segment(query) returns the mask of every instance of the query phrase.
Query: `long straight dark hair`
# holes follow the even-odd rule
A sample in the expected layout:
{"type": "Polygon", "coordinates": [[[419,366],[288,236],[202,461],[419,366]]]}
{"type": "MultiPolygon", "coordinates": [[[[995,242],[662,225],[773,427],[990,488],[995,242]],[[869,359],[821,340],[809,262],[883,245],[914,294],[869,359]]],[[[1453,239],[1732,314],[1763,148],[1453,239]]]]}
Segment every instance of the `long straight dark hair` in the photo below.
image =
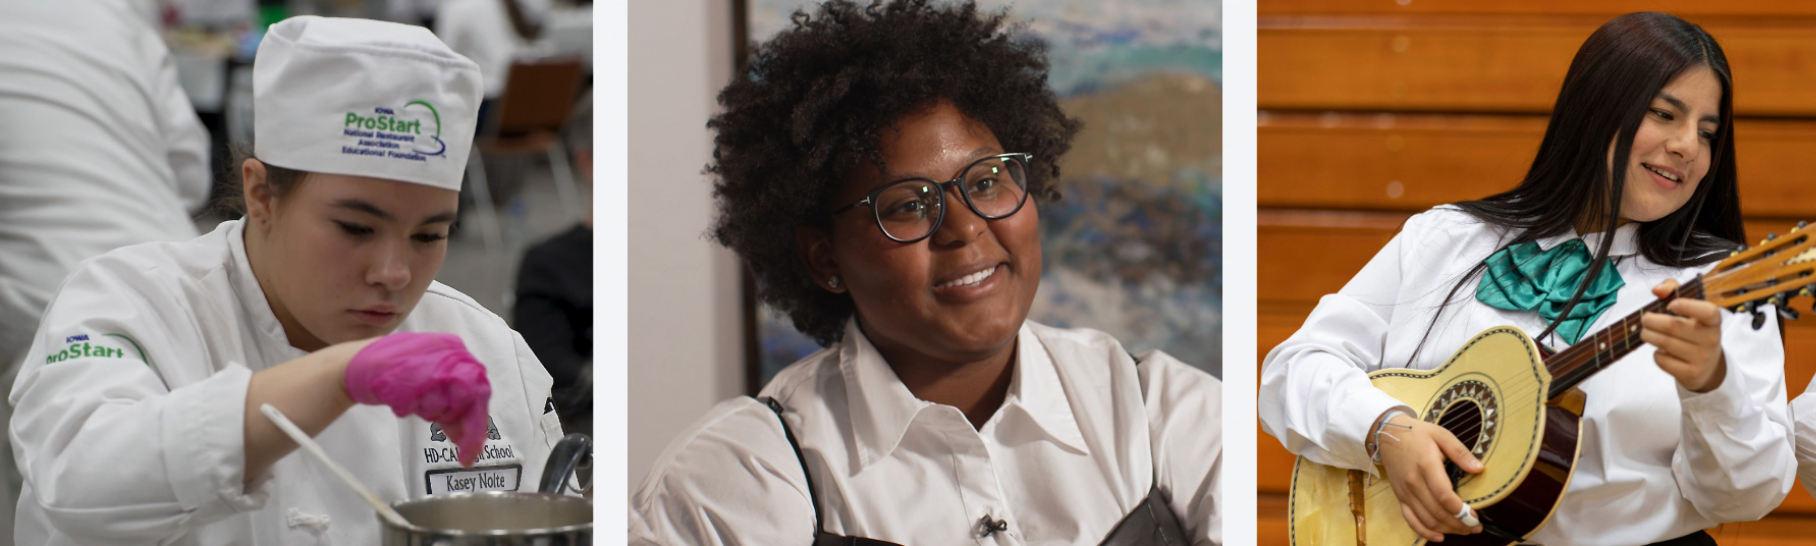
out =
{"type": "MultiPolygon", "coordinates": [[[[1727,58],[1715,40],[1700,27],[1666,13],[1642,12],[1620,16],[1602,25],[1584,42],[1570,65],[1537,154],[1526,176],[1516,188],[1479,200],[1459,202],[1453,205],[1486,223],[1516,233],[1505,248],[1573,231],[1579,221],[1597,216],[1604,234],[1588,271],[1557,319],[1535,340],[1551,332],[1570,312],[1606,263],[1620,216],[1620,206],[1633,138],[1658,93],[1668,82],[1690,68],[1705,66],[1712,70],[1721,84],[1720,125],[1713,138],[1709,170],[1685,205],[1660,219],[1639,224],[1637,241],[1641,255],[1654,263],[1674,267],[1696,266],[1721,258],[1744,239],[1732,139],[1732,80],[1727,58]],[[1614,145],[1611,161],[1607,145],[1612,141],[1614,145]]],[[[1486,269],[1486,257],[1456,282],[1443,302],[1447,306],[1458,290],[1486,269]]],[[[1428,339],[1443,309],[1441,305],[1426,333],[1428,339]]]]}

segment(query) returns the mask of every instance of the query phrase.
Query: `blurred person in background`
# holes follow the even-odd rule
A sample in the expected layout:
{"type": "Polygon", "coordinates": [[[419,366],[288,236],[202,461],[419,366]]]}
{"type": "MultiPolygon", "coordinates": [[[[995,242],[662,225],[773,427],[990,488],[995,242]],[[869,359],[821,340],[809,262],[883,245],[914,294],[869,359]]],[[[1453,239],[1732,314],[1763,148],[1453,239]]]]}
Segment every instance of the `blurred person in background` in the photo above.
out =
{"type": "Polygon", "coordinates": [[[464,491],[519,490],[526,479],[533,483],[562,430],[550,406],[549,376],[519,336],[468,296],[434,281],[445,256],[481,89],[477,66],[453,53],[424,28],[377,21],[296,16],[274,25],[262,39],[254,65],[255,139],[253,155],[238,163],[243,216],[189,241],[132,245],[85,262],[63,282],[44,313],[9,399],[16,410],[9,427],[24,480],[16,539],[21,544],[366,544],[378,542],[379,524],[371,509],[314,458],[292,454],[297,446],[258,410],[265,403],[277,408],[386,503],[464,491]]]}
{"type": "Polygon", "coordinates": [[[726,400],[677,436],[630,499],[630,544],[1219,544],[1220,382],[1158,350],[1132,356],[1117,339],[1097,330],[1052,328],[1026,320],[1041,279],[1040,202],[1057,198],[1058,163],[1081,124],[1065,115],[1048,85],[1045,46],[1017,34],[1004,13],[983,14],[973,5],[900,0],[870,4],[834,0],[794,16],[795,26],[755,49],[749,71],[720,92],[712,173],[718,214],[711,236],[743,257],[756,279],[757,294],[825,348],[784,369],[754,398],[726,400]]]}
{"type": "Polygon", "coordinates": [[[502,95],[512,61],[541,36],[551,0],[442,0],[434,19],[434,31],[452,50],[478,63],[484,82],[484,101],[479,114],[483,128],[492,113],[492,106],[502,95]]]}
{"type": "Polygon", "coordinates": [[[435,28],[435,19],[443,0],[387,0],[387,15],[390,20],[403,23],[418,25],[433,29],[435,28]]]}
{"type": "MultiPolygon", "coordinates": [[[[172,57],[150,22],[156,19],[154,3],[119,0],[0,0],[0,361],[5,365],[0,384],[9,387],[46,307],[59,284],[82,261],[119,247],[143,242],[185,240],[198,235],[190,217],[204,206],[210,187],[208,136],[179,85],[172,57]]],[[[12,544],[13,506],[20,488],[11,450],[0,439],[0,477],[5,477],[5,490],[0,492],[0,545],[12,544]]],[[[11,406],[0,407],[0,422],[10,417],[11,406]]]]}
{"type": "MultiPolygon", "coordinates": [[[[592,392],[593,297],[592,250],[593,233],[591,199],[582,197],[587,203],[582,221],[570,229],[527,250],[520,267],[513,310],[514,325],[552,376],[555,407],[567,432],[591,434],[592,392]]],[[[592,180],[592,96],[589,90],[577,103],[566,124],[563,137],[571,151],[576,175],[584,186],[590,189],[592,180]]]]}

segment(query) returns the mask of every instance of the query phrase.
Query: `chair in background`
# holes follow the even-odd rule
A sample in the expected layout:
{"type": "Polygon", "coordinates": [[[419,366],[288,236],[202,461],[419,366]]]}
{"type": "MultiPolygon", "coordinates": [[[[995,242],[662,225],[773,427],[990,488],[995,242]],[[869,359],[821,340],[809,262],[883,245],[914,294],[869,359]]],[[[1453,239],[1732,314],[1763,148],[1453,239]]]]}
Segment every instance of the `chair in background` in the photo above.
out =
{"type": "Polygon", "coordinates": [[[512,64],[503,91],[488,129],[475,140],[473,153],[469,154],[468,176],[478,207],[479,220],[489,253],[500,254],[503,246],[502,229],[486,174],[483,156],[516,156],[542,154],[546,156],[564,212],[577,222],[585,212],[567,153],[559,138],[559,131],[567,118],[578,93],[584,63],[578,58],[518,60],[512,64]]]}

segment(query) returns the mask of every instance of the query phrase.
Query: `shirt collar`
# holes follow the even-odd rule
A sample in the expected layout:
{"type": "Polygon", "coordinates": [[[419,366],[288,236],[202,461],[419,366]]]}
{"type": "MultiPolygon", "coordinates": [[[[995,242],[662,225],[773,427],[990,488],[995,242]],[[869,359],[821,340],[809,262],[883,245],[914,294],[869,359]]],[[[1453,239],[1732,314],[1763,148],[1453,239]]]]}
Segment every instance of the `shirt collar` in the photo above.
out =
{"type": "MultiPolygon", "coordinates": [[[[848,320],[839,352],[840,368],[850,400],[849,412],[861,468],[893,453],[920,412],[938,405],[917,398],[906,387],[859,328],[855,318],[848,320]]],[[[1070,403],[1050,355],[1027,325],[1023,324],[1018,333],[1018,350],[1010,387],[999,414],[1017,409],[1028,417],[1054,441],[1081,453],[1088,453],[1082,434],[1072,413],[1070,403]]]]}
{"type": "MultiPolygon", "coordinates": [[[[1640,224],[1636,222],[1629,222],[1617,228],[1614,237],[1609,253],[1610,257],[1634,255],[1638,252],[1637,233],[1640,224]]],[[[1539,239],[1537,242],[1541,250],[1548,250],[1558,245],[1571,240],[1581,238],[1592,254],[1599,249],[1604,233],[1600,231],[1593,232],[1585,235],[1577,234],[1574,229],[1569,232],[1539,239]]]]}
{"type": "MultiPolygon", "coordinates": [[[[292,347],[282,325],[276,317],[250,265],[244,242],[244,220],[230,220],[222,223],[216,231],[223,231],[230,254],[229,276],[235,299],[240,303],[250,320],[248,327],[254,331],[259,338],[260,352],[267,364],[284,362],[301,355],[303,351],[292,347]]],[[[260,363],[247,362],[247,366],[255,371],[263,369],[260,363]]]]}
{"type": "Polygon", "coordinates": [[[1024,323],[1018,336],[1017,367],[1002,411],[1018,410],[1029,418],[1054,441],[1082,454],[1090,454],[1072,409],[1072,404],[1061,381],[1052,355],[1030,327],[1024,323]]]}

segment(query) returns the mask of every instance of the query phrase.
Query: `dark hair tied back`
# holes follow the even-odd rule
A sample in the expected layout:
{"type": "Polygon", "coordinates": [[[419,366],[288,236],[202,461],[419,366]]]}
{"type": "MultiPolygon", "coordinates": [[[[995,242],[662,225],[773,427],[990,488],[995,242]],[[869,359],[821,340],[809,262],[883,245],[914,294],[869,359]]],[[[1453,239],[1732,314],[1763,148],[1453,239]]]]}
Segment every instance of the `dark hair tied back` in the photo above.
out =
{"type": "MultiPolygon", "coordinates": [[[[233,217],[243,217],[246,213],[246,205],[244,197],[244,181],[242,176],[241,165],[248,159],[257,159],[252,152],[253,148],[251,144],[230,146],[231,161],[221,167],[225,171],[215,178],[219,181],[205,210],[209,213],[233,217]]],[[[261,161],[265,169],[267,184],[271,187],[273,196],[280,198],[287,196],[303,179],[308,172],[281,167],[261,161]]]]}

